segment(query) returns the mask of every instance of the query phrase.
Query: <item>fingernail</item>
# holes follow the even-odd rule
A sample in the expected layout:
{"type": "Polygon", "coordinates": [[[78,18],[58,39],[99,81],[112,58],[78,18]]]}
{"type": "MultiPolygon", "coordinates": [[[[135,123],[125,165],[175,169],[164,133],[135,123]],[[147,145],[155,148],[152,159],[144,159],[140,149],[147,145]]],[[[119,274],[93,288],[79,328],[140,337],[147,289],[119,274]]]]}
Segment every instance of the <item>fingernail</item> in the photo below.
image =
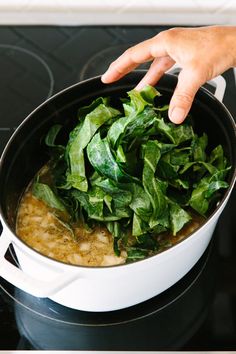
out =
{"type": "Polygon", "coordinates": [[[174,107],[171,112],[169,117],[172,122],[176,124],[179,124],[183,122],[185,118],[186,114],[186,113],[185,109],[184,109],[180,107],[174,107]]]}
{"type": "Polygon", "coordinates": [[[106,83],[110,80],[108,80],[108,75],[106,71],[101,77],[101,81],[104,83],[106,83]]]}

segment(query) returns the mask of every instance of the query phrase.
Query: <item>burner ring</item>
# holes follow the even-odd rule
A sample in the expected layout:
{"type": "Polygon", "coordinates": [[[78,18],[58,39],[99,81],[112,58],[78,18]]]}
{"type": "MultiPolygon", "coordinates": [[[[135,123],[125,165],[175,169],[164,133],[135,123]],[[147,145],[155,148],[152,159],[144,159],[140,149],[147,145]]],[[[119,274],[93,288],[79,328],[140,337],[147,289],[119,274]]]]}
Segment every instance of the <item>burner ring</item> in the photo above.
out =
{"type": "MultiPolygon", "coordinates": [[[[81,71],[79,75],[79,81],[82,81],[91,77],[94,77],[103,74],[107,69],[111,63],[113,61],[119,57],[122,53],[130,47],[131,47],[136,43],[124,43],[122,44],[118,44],[104,49],[98,52],[90,58],[84,66],[83,66],[81,71]]],[[[139,66],[139,69],[147,69],[150,65],[150,63],[144,63],[139,66]]]]}
{"type": "Polygon", "coordinates": [[[50,84],[48,93],[45,99],[47,99],[52,95],[54,87],[54,78],[51,70],[46,62],[37,54],[29,50],[15,45],[1,44],[0,43],[0,48],[2,48],[19,51],[21,52],[29,55],[41,63],[47,72],[50,80],[50,84]]]}
{"type": "Polygon", "coordinates": [[[27,49],[17,45],[6,44],[0,43],[0,118],[0,130],[2,131],[15,129],[29,113],[33,111],[40,104],[47,99],[53,94],[54,86],[54,79],[52,71],[47,63],[40,55],[29,49],[27,49]]]}

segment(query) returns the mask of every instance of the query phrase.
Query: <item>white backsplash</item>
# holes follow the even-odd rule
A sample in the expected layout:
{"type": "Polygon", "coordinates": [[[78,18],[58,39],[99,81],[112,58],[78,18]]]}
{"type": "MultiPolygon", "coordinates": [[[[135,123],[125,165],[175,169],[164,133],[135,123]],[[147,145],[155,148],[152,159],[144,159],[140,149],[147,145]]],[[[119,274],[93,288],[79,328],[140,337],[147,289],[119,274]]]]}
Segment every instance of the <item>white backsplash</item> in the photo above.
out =
{"type": "Polygon", "coordinates": [[[36,24],[74,25],[125,24],[148,25],[195,25],[218,24],[236,24],[236,0],[0,0],[0,24],[27,24],[31,25],[36,24]]]}

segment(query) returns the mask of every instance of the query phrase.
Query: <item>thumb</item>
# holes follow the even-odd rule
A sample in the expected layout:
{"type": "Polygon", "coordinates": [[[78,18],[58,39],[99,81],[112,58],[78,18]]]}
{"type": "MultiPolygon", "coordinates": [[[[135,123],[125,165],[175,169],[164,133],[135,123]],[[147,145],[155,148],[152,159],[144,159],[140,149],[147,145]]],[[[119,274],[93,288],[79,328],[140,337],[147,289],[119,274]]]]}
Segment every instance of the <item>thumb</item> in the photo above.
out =
{"type": "Polygon", "coordinates": [[[204,82],[203,77],[200,73],[195,70],[189,68],[187,69],[182,69],[178,77],[178,82],[175,90],[170,102],[169,109],[169,117],[172,122],[176,124],[179,124],[183,122],[188,114],[194,99],[196,93],[200,87],[204,82]]]}

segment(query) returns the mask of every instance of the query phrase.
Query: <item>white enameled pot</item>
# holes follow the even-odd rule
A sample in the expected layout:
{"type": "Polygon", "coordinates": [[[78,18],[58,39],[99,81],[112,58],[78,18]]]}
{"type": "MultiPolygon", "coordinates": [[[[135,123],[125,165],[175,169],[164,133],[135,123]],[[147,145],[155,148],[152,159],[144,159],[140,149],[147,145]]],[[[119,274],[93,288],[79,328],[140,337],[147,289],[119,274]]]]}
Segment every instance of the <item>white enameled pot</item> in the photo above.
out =
{"type": "MultiPolygon", "coordinates": [[[[103,95],[119,95],[135,86],[144,74],[142,71],[136,71],[114,85],[106,86],[101,83],[100,78],[94,78],[75,85],[57,94],[45,102],[27,117],[13,135],[6,147],[1,158],[0,173],[0,192],[1,220],[3,227],[3,232],[0,238],[0,276],[17,287],[37,297],[48,297],[58,303],[71,308],[88,311],[110,311],[125,308],[147,300],[169,288],[179,280],[194,266],[206,249],[210,241],[217,222],[230,196],[235,180],[235,161],[236,157],[235,144],[235,124],[230,114],[220,101],[222,94],[217,91],[218,99],[202,88],[198,94],[193,106],[193,114],[199,116],[200,131],[204,128],[213,144],[222,143],[225,149],[232,168],[229,177],[229,186],[217,208],[203,225],[188,237],[171,248],[161,253],[143,260],[128,264],[108,267],[89,267],[75,266],[59,262],[42,255],[25,244],[14,234],[17,205],[22,192],[29,182],[45,161],[43,148],[40,144],[41,138],[52,124],[74,116],[77,107],[87,100],[103,95]],[[13,245],[19,264],[19,268],[9,262],[4,256],[11,243],[13,245]],[[202,113],[209,115],[205,121],[201,120],[202,113]]],[[[166,74],[157,87],[170,97],[176,84],[176,76],[166,74]]]]}

